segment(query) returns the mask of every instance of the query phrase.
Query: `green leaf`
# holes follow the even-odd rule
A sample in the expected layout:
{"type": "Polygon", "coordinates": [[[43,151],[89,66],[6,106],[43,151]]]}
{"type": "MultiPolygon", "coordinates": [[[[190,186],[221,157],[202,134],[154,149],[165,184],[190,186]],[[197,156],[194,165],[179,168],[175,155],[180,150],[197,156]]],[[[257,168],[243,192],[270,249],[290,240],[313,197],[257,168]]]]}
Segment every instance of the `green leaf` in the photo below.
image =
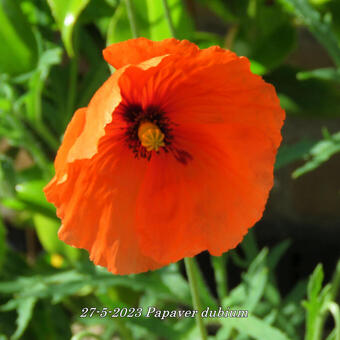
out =
{"type": "Polygon", "coordinates": [[[322,265],[320,264],[319,263],[313,272],[309,280],[307,288],[307,296],[309,300],[313,300],[317,297],[321,290],[323,278],[324,277],[322,265]]]}
{"type": "Polygon", "coordinates": [[[0,39],[1,43],[0,64],[0,73],[9,73],[7,74],[15,75],[26,72],[32,69],[35,63],[37,54],[37,45],[31,28],[21,10],[18,1],[8,0],[0,0],[0,39]]]}
{"type": "Polygon", "coordinates": [[[240,256],[235,249],[233,249],[229,251],[229,255],[231,259],[232,259],[235,264],[241,268],[246,268],[248,265],[247,261],[240,256]]]}
{"type": "Polygon", "coordinates": [[[265,288],[264,295],[267,301],[268,300],[271,304],[273,306],[277,306],[277,308],[280,304],[281,300],[280,292],[279,291],[273,283],[268,282],[265,288]]]}
{"type": "MultiPolygon", "coordinates": [[[[296,47],[296,31],[292,24],[289,14],[285,13],[277,2],[273,2],[269,5],[265,0],[255,0],[253,1],[242,1],[243,5],[247,5],[246,15],[241,15],[237,24],[238,30],[233,46],[233,48],[238,54],[246,56],[252,60],[252,70],[259,74],[264,74],[281,64],[289,54],[296,47]]],[[[232,34],[232,30],[229,29],[228,35],[232,34]]]]}
{"type": "MultiPolygon", "coordinates": [[[[28,273],[29,271],[29,267],[28,267],[26,258],[21,254],[7,246],[5,259],[4,259],[2,275],[2,281],[9,278],[16,277],[20,275],[24,275],[28,273]]],[[[0,287],[1,285],[4,282],[0,282],[0,287]]]]}
{"type": "Polygon", "coordinates": [[[0,84],[0,95],[6,98],[11,105],[5,110],[0,109],[0,138],[5,137],[12,146],[20,146],[27,150],[32,156],[36,163],[42,170],[47,177],[50,178],[49,163],[40,144],[25,124],[19,108],[22,106],[22,100],[17,98],[13,87],[5,83],[0,84]]]}
{"type": "MultiPolygon", "coordinates": [[[[138,26],[139,34],[144,37],[154,40],[160,40],[171,37],[171,33],[164,15],[162,0],[147,0],[143,1],[133,1],[136,19],[138,26]]],[[[110,21],[107,36],[107,45],[117,42],[123,41],[132,38],[131,30],[126,8],[122,2],[116,10],[110,21]]],[[[176,33],[176,37],[180,39],[188,39],[192,37],[194,32],[192,19],[186,11],[184,3],[180,0],[169,0],[168,2],[172,20],[176,33]]]]}
{"type": "Polygon", "coordinates": [[[60,221],[45,216],[40,214],[34,214],[33,219],[39,240],[43,247],[47,252],[54,253],[61,253],[63,243],[58,239],[57,234],[58,230],[60,227],[60,221]]]}
{"type": "Polygon", "coordinates": [[[27,118],[32,122],[36,124],[42,123],[42,94],[46,80],[48,76],[50,67],[61,62],[62,53],[62,49],[58,47],[49,49],[43,52],[39,59],[38,66],[34,73],[31,76],[28,83],[29,89],[25,97],[25,101],[27,112],[27,118]]]}
{"type": "Polygon", "coordinates": [[[235,305],[244,307],[250,311],[255,310],[258,306],[262,298],[266,288],[268,281],[268,275],[267,258],[268,250],[265,248],[261,250],[261,251],[252,262],[248,269],[247,273],[242,275],[243,282],[231,291],[227,297],[222,300],[222,305],[226,307],[235,305]]]}
{"type": "Polygon", "coordinates": [[[113,12],[117,6],[119,2],[119,0],[115,0],[110,3],[108,2],[110,1],[102,0],[96,0],[94,1],[90,1],[88,5],[84,10],[81,16],[81,20],[82,24],[91,24],[96,23],[103,18],[107,19],[111,17],[113,12]]]}
{"type": "Polygon", "coordinates": [[[279,148],[275,165],[275,169],[277,170],[281,168],[297,161],[304,158],[316,143],[315,141],[305,139],[291,145],[283,145],[279,148]]]}
{"type": "Polygon", "coordinates": [[[339,305],[334,302],[330,302],[327,306],[328,309],[332,315],[334,320],[335,325],[334,334],[334,339],[336,340],[340,340],[340,312],[339,305]]]}
{"type": "Polygon", "coordinates": [[[335,32],[339,43],[340,43],[340,3],[337,1],[329,1],[331,2],[327,3],[327,12],[331,14],[332,19],[331,20],[332,27],[334,31],[335,32]]]}
{"type": "Polygon", "coordinates": [[[107,46],[117,42],[120,42],[132,38],[131,29],[129,25],[129,19],[128,19],[126,7],[121,3],[117,8],[114,13],[109,23],[109,26],[107,32],[106,44],[107,46]]]}
{"type": "Polygon", "coordinates": [[[22,183],[16,184],[17,198],[18,200],[26,205],[26,209],[30,210],[33,212],[39,212],[47,216],[55,217],[55,209],[53,205],[48,202],[44,196],[43,189],[46,184],[45,180],[38,180],[22,183]]]}
{"type": "MultiPolygon", "coordinates": [[[[127,13],[126,7],[122,1],[114,13],[110,21],[107,34],[107,45],[118,42],[124,41],[133,38],[130,25],[129,20],[127,13]]],[[[138,23],[138,29],[141,36],[149,38],[150,36],[149,26],[147,20],[146,4],[145,1],[135,1],[134,4],[136,19],[138,23]]]]}
{"type": "Polygon", "coordinates": [[[43,118],[43,92],[45,88],[45,84],[52,66],[61,63],[62,49],[58,47],[55,47],[42,52],[39,58],[38,66],[30,76],[28,83],[28,90],[24,96],[24,100],[26,108],[25,116],[30,125],[55,153],[58,148],[59,142],[45,124],[43,118]]]}
{"type": "Polygon", "coordinates": [[[279,94],[280,101],[282,106],[291,113],[308,116],[327,117],[337,117],[340,113],[340,93],[333,82],[327,82],[316,79],[310,79],[303,81],[296,80],[296,75],[299,70],[283,64],[281,67],[272,72],[266,77],[266,81],[275,85],[279,94]]]}
{"type": "Polygon", "coordinates": [[[17,328],[14,334],[12,335],[11,340],[15,340],[20,339],[22,335],[26,329],[32,317],[34,307],[37,301],[38,300],[34,297],[27,297],[24,299],[20,299],[18,302],[17,311],[18,315],[16,323],[17,323],[17,328]]]}
{"type": "Polygon", "coordinates": [[[248,271],[246,274],[247,277],[250,278],[254,275],[260,270],[266,266],[267,257],[268,253],[268,249],[267,248],[263,248],[259,253],[257,253],[255,259],[254,257],[248,269],[248,271]]]}
{"type": "Polygon", "coordinates": [[[242,250],[244,251],[246,259],[248,262],[248,263],[252,262],[254,258],[258,255],[259,251],[254,232],[253,230],[249,230],[249,231],[245,237],[244,238],[241,244],[242,250]]]}
{"type": "Polygon", "coordinates": [[[326,339],[327,340],[338,340],[336,337],[336,329],[333,329],[329,334],[326,339]]]}
{"type": "MultiPolygon", "coordinates": [[[[162,283],[157,272],[145,274],[126,276],[117,276],[113,275],[102,268],[95,267],[91,264],[92,270],[76,271],[78,270],[70,270],[55,274],[42,276],[40,275],[16,278],[14,281],[0,282],[0,291],[5,294],[12,294],[18,297],[0,308],[3,311],[16,309],[20,301],[30,298],[52,298],[52,303],[57,303],[69,296],[73,296],[76,294],[89,294],[94,291],[100,292],[100,295],[107,296],[107,289],[112,289],[112,287],[128,287],[137,291],[146,291],[156,297],[157,301],[165,300],[179,302],[165,285],[162,283]]],[[[157,334],[167,339],[179,339],[181,333],[162,321],[152,318],[148,319],[144,318],[132,318],[127,320],[129,323],[147,329],[149,333],[157,334]]],[[[127,307],[121,301],[118,301],[113,305],[118,306],[127,307]]],[[[165,267],[162,271],[171,273],[175,269],[174,266],[170,272],[165,267]]],[[[177,289],[182,289],[179,285],[177,289]]]]}
{"type": "Polygon", "coordinates": [[[221,35],[209,32],[194,31],[192,35],[192,39],[191,40],[195,43],[202,49],[210,47],[215,45],[223,47],[224,45],[224,41],[222,36],[221,35]]]}
{"type": "Polygon", "coordinates": [[[278,93],[278,95],[280,102],[281,107],[285,110],[292,113],[296,113],[300,111],[300,108],[298,104],[290,97],[282,93],[278,93]]]}
{"type": "Polygon", "coordinates": [[[306,319],[306,339],[317,339],[321,338],[323,322],[324,322],[324,316],[327,306],[331,299],[331,288],[329,284],[321,291],[324,275],[323,271],[322,264],[318,264],[314,271],[310,277],[307,288],[307,294],[308,300],[302,302],[307,312],[306,319]]]}
{"type": "Polygon", "coordinates": [[[86,331],[82,331],[72,336],[71,340],[81,340],[90,338],[93,339],[101,340],[101,337],[98,335],[89,331],[85,330],[86,331]]]}
{"type": "MultiPolygon", "coordinates": [[[[264,65],[266,69],[271,69],[279,65],[295,47],[296,38],[296,34],[295,29],[288,24],[289,23],[284,22],[281,26],[276,28],[276,30],[260,39],[258,39],[255,47],[251,55],[251,59],[253,59],[260,65],[264,65]],[[264,50],[267,53],[263,53],[264,50]]],[[[262,72],[265,70],[259,70],[262,72]]]]}
{"type": "Polygon", "coordinates": [[[71,332],[69,311],[61,304],[57,305],[53,305],[50,301],[46,300],[40,300],[35,307],[33,317],[30,323],[29,331],[27,333],[27,338],[38,340],[51,340],[70,339],[72,335],[71,332]]]}
{"type": "MultiPolygon", "coordinates": [[[[171,37],[171,33],[167,21],[165,20],[164,9],[162,4],[162,0],[146,0],[146,9],[148,16],[148,20],[150,27],[150,40],[160,40],[165,39],[171,37]]],[[[175,29],[176,37],[180,39],[190,39],[192,35],[193,30],[193,23],[192,19],[188,14],[186,10],[184,2],[180,0],[167,0],[171,18],[175,29]]]]}
{"type": "Polygon", "coordinates": [[[283,304],[283,305],[288,306],[292,304],[296,303],[296,301],[301,301],[301,299],[305,296],[306,292],[307,284],[308,284],[307,280],[302,280],[304,281],[299,281],[287,295],[284,299],[283,304]]]}
{"type": "Polygon", "coordinates": [[[309,0],[309,2],[313,5],[314,5],[318,6],[323,5],[330,1],[333,1],[331,0],[309,0]]]}
{"type": "Polygon", "coordinates": [[[322,140],[314,145],[309,151],[307,155],[307,162],[302,166],[298,168],[292,173],[292,178],[296,178],[319,167],[328,160],[336,153],[340,152],[340,132],[332,135],[329,138],[322,140]]]}
{"type": "MultiPolygon", "coordinates": [[[[94,37],[85,29],[81,29],[80,33],[83,38],[79,42],[79,46],[80,52],[89,65],[88,70],[78,85],[78,89],[79,99],[77,102],[77,107],[83,107],[87,106],[90,100],[94,94],[97,90],[109,76],[110,74],[107,64],[103,59],[102,52],[99,48],[95,37],[94,37]]],[[[108,33],[107,29],[104,34],[108,33]]]]}
{"type": "Polygon", "coordinates": [[[248,315],[248,318],[225,318],[217,319],[223,324],[227,324],[231,326],[235,329],[241,334],[247,335],[252,338],[259,340],[269,339],[282,340],[289,340],[289,338],[280,330],[269,325],[265,322],[252,315],[248,315]]]}
{"type": "Polygon", "coordinates": [[[181,338],[181,333],[165,323],[164,324],[164,320],[158,320],[152,317],[148,318],[142,317],[138,318],[129,318],[128,317],[127,322],[138,326],[144,328],[149,331],[149,333],[158,335],[162,338],[172,340],[176,340],[181,338]]]}
{"type": "Polygon", "coordinates": [[[179,301],[187,304],[191,304],[191,296],[189,287],[188,283],[184,278],[180,272],[178,267],[178,263],[176,263],[168,266],[162,270],[156,272],[161,276],[161,281],[169,290],[173,295],[178,297],[179,301]]]}
{"type": "Polygon", "coordinates": [[[246,305],[245,303],[246,308],[250,311],[254,311],[256,307],[263,295],[267,283],[268,277],[268,269],[266,268],[261,269],[256,275],[252,276],[251,280],[248,281],[249,286],[248,290],[249,296],[248,294],[246,305]]]}
{"type": "Polygon", "coordinates": [[[323,68],[321,69],[317,69],[310,71],[301,72],[297,73],[297,79],[302,80],[310,79],[313,78],[325,80],[330,80],[338,82],[340,82],[340,70],[335,68],[323,68]]]}
{"type": "Polygon", "coordinates": [[[332,299],[334,299],[334,301],[337,297],[338,292],[339,294],[340,282],[340,259],[337,263],[336,268],[333,275],[331,282],[331,289],[332,299]]]}
{"type": "Polygon", "coordinates": [[[58,236],[58,231],[60,227],[60,221],[54,218],[39,214],[34,214],[33,219],[37,234],[40,242],[46,251],[50,253],[55,253],[59,254],[64,255],[71,260],[75,260],[79,257],[79,253],[78,249],[72,247],[59,240],[58,236]]]}
{"type": "Polygon", "coordinates": [[[274,270],[282,257],[291,244],[291,241],[289,240],[284,240],[274,247],[270,252],[268,256],[267,263],[270,270],[274,270]]]}
{"type": "Polygon", "coordinates": [[[71,58],[75,56],[75,54],[72,40],[73,32],[76,23],[79,16],[84,9],[88,4],[90,0],[47,0],[60,31],[61,31],[62,39],[68,54],[71,58]]]}
{"type": "Polygon", "coordinates": [[[222,300],[222,306],[225,308],[232,306],[244,306],[247,300],[247,295],[246,284],[243,282],[230,291],[229,295],[222,300]]]}
{"type": "Polygon", "coordinates": [[[228,4],[222,1],[218,0],[199,0],[199,2],[200,2],[209,9],[216,15],[222,19],[227,22],[235,22],[238,18],[232,13],[228,7],[228,4]]]}
{"type": "Polygon", "coordinates": [[[265,74],[267,71],[267,67],[260,63],[260,62],[253,60],[250,59],[251,64],[250,67],[251,70],[254,74],[261,75],[265,74]]]}
{"type": "Polygon", "coordinates": [[[340,48],[337,39],[330,26],[329,23],[321,19],[320,13],[316,10],[309,4],[308,0],[279,0],[284,4],[292,7],[295,13],[302,19],[322,45],[326,48],[328,52],[333,59],[336,65],[340,67],[340,48]]]}
{"type": "Polygon", "coordinates": [[[268,251],[265,247],[257,256],[251,264],[249,268],[247,273],[243,275],[244,280],[246,283],[247,299],[246,297],[245,307],[251,312],[254,310],[262,297],[267,283],[268,277],[268,269],[266,266],[266,258],[268,251]]]}
{"type": "Polygon", "coordinates": [[[279,312],[275,321],[275,325],[281,329],[284,329],[285,332],[289,338],[296,340],[300,340],[301,338],[301,334],[302,322],[304,319],[304,312],[302,309],[303,318],[302,316],[302,321],[297,325],[292,321],[294,316],[296,315],[292,315],[292,317],[287,317],[283,314],[279,312]]]}
{"type": "Polygon", "coordinates": [[[225,322],[224,322],[220,329],[218,331],[216,335],[216,336],[215,340],[222,340],[229,339],[232,331],[232,326],[229,324],[225,322]]]}

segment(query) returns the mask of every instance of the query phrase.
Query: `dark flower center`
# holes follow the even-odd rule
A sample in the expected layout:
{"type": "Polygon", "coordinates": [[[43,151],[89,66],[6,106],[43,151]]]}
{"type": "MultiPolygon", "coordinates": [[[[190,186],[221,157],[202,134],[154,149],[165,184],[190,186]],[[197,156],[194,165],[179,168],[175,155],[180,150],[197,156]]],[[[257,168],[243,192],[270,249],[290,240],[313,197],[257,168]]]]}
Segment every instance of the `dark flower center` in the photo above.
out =
{"type": "Polygon", "coordinates": [[[173,130],[176,126],[170,120],[162,108],[155,106],[149,106],[144,109],[138,104],[121,104],[121,110],[119,110],[123,120],[127,123],[127,128],[124,128],[124,137],[125,141],[134,154],[136,158],[145,158],[149,161],[154,153],[165,152],[171,152],[176,159],[183,164],[187,164],[193,157],[187,152],[174,147],[173,142],[173,130]]]}

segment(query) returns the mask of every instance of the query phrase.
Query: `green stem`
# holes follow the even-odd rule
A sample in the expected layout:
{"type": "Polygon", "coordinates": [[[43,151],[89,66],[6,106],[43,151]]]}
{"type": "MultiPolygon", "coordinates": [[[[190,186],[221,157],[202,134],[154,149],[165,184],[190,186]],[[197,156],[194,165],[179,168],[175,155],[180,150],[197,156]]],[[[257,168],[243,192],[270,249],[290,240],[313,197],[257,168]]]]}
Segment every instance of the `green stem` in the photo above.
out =
{"type": "Polygon", "coordinates": [[[194,258],[184,258],[185,265],[190,287],[191,295],[192,295],[193,303],[194,310],[197,310],[196,319],[197,325],[199,329],[201,335],[201,339],[203,340],[207,340],[207,336],[206,331],[201,314],[203,309],[200,300],[198,288],[197,279],[195,274],[194,263],[194,258]]]}
{"type": "Polygon", "coordinates": [[[167,21],[171,35],[171,36],[175,38],[176,36],[175,30],[171,16],[167,0],[162,0],[164,12],[165,13],[165,17],[167,21]]]}
{"type": "Polygon", "coordinates": [[[134,9],[132,2],[132,0],[125,0],[126,8],[127,8],[127,12],[130,24],[133,37],[134,38],[138,38],[139,36],[138,28],[137,26],[137,22],[134,9]]]}
{"type": "MultiPolygon", "coordinates": [[[[326,314],[328,310],[333,314],[335,308],[329,308],[320,312],[316,315],[308,311],[306,325],[307,330],[305,340],[321,340],[323,333],[324,326],[326,319],[327,315],[326,314]]],[[[338,261],[335,272],[331,281],[331,287],[330,291],[331,301],[336,299],[339,286],[340,282],[340,261],[338,261]]],[[[337,325],[337,318],[335,317],[336,328],[339,328],[337,331],[337,335],[340,340],[340,325],[337,325]]],[[[329,305],[332,306],[332,301],[329,305]]]]}
{"type": "Polygon", "coordinates": [[[321,340],[323,328],[324,320],[324,315],[319,311],[318,315],[314,316],[310,310],[307,315],[306,322],[306,331],[305,340],[321,340]]]}
{"type": "Polygon", "coordinates": [[[227,254],[223,254],[222,256],[211,256],[212,263],[214,270],[215,278],[217,287],[217,291],[220,302],[221,304],[223,299],[227,296],[228,289],[227,276],[226,268],[227,260],[227,254]]]}

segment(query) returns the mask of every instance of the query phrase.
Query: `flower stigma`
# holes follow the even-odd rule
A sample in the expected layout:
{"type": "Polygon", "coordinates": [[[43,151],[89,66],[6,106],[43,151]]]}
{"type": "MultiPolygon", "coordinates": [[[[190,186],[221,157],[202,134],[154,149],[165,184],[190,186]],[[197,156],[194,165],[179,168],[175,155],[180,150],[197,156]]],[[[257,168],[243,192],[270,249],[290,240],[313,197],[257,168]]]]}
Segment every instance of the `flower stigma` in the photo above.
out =
{"type": "Polygon", "coordinates": [[[138,136],[141,143],[146,149],[147,151],[151,151],[153,150],[158,151],[160,147],[161,147],[165,146],[164,141],[164,135],[161,131],[158,126],[150,122],[146,121],[146,122],[141,123],[138,129],[138,136]]]}

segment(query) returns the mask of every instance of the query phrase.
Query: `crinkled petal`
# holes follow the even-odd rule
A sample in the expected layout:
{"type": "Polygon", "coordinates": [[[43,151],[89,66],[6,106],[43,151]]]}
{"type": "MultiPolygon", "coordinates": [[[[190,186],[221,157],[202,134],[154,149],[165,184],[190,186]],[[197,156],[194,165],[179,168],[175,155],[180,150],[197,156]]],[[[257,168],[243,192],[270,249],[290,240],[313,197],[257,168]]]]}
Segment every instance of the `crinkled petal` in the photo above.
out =
{"type": "Polygon", "coordinates": [[[138,64],[154,57],[168,55],[178,55],[179,57],[194,58],[201,56],[206,59],[218,63],[236,57],[236,55],[230,51],[216,46],[201,50],[193,43],[186,40],[179,40],[172,38],[159,41],[152,41],[142,37],[141,38],[133,39],[118,43],[112,44],[103,50],[104,59],[114,67],[118,69],[129,64],[138,64]]]}
{"type": "Polygon", "coordinates": [[[280,129],[283,123],[284,113],[279,104],[274,88],[249,71],[249,62],[244,58],[239,58],[224,64],[214,64],[201,67],[198,61],[196,72],[192,70],[190,77],[183,77],[173,85],[167,84],[166,69],[155,75],[164,79],[168,92],[158,91],[164,82],[160,80],[151,82],[155,89],[149,93],[162,93],[160,102],[166,103],[163,108],[173,124],[173,147],[176,152],[184,152],[189,155],[186,165],[177,160],[173,153],[162,153],[151,159],[137,202],[136,219],[141,245],[144,254],[160,262],[173,262],[187,256],[192,256],[204,250],[208,250],[214,255],[218,255],[237,246],[249,228],[261,218],[273,181],[273,168],[277,149],[281,141],[280,129]]]}
{"type": "Polygon", "coordinates": [[[69,180],[58,185],[54,184],[46,191],[49,202],[58,202],[57,214],[62,220],[62,225],[59,234],[60,239],[72,246],[87,249],[90,254],[90,258],[95,264],[103,266],[113,273],[122,274],[136,273],[158,268],[164,265],[157,262],[143,255],[140,251],[131,208],[135,203],[137,194],[147,165],[145,161],[137,161],[128,149],[120,141],[109,135],[101,140],[97,154],[91,159],[78,160],[69,165],[69,180]]]}
{"type": "Polygon", "coordinates": [[[188,256],[193,256],[204,250],[208,250],[214,255],[220,255],[224,252],[235,247],[242,239],[250,227],[261,218],[269,192],[273,182],[273,167],[276,151],[271,141],[257,130],[234,125],[235,126],[211,126],[212,130],[196,126],[178,128],[177,145],[190,154],[193,159],[185,165],[164,154],[151,160],[137,200],[136,223],[143,253],[156,261],[170,263],[188,256]]]}
{"type": "MultiPolygon", "coordinates": [[[[113,113],[122,101],[121,90],[118,84],[120,79],[129,68],[128,64],[126,67],[120,69],[113,73],[94,95],[89,104],[86,113],[85,125],[83,130],[69,151],[67,161],[70,162],[81,159],[90,158],[97,153],[99,139],[105,135],[105,127],[112,121],[113,113]]],[[[151,68],[157,67],[164,57],[164,56],[148,60],[138,65],[138,68],[145,71],[151,68]]]]}
{"type": "Polygon", "coordinates": [[[146,60],[159,56],[170,54],[177,54],[189,56],[197,54],[199,50],[196,45],[186,40],[180,41],[172,38],[157,42],[141,37],[142,38],[132,39],[126,41],[113,44],[104,49],[103,52],[104,59],[111,65],[117,69],[129,64],[138,64],[146,60]]]}
{"type": "Polygon", "coordinates": [[[68,165],[67,158],[69,151],[73,145],[76,140],[82,132],[84,128],[86,115],[86,108],[81,108],[76,111],[73,116],[64,134],[63,140],[62,144],[58,150],[54,164],[56,173],[55,175],[49,184],[45,189],[47,192],[49,187],[53,183],[67,180],[68,165]]]}
{"type": "Polygon", "coordinates": [[[285,114],[281,107],[274,88],[271,84],[265,83],[262,78],[251,73],[249,61],[245,58],[239,58],[226,64],[213,65],[205,69],[199,70],[196,74],[180,83],[174,88],[171,96],[171,100],[168,100],[168,109],[171,114],[171,119],[180,125],[193,123],[210,124],[238,124],[255,128],[261,131],[271,139],[277,147],[281,141],[281,128],[285,114]]]}
{"type": "Polygon", "coordinates": [[[63,220],[59,237],[69,244],[89,250],[91,258],[95,263],[106,267],[112,272],[122,274],[135,273],[158,268],[187,256],[192,256],[206,249],[214,255],[219,255],[237,245],[249,229],[262,215],[268,195],[273,183],[273,168],[276,152],[281,140],[280,131],[285,113],[280,107],[274,88],[250,72],[249,60],[217,47],[201,50],[189,42],[170,39],[160,42],[154,42],[141,38],[109,46],[104,52],[105,59],[118,69],[96,93],[86,111],[77,114],[65,135],[62,148],[56,160],[56,176],[45,190],[48,200],[56,204],[58,216],[63,220]],[[126,123],[119,108],[136,103],[144,110],[153,105],[161,110],[170,124],[171,144],[166,152],[153,153],[150,161],[135,157],[125,141],[126,123]]]}

